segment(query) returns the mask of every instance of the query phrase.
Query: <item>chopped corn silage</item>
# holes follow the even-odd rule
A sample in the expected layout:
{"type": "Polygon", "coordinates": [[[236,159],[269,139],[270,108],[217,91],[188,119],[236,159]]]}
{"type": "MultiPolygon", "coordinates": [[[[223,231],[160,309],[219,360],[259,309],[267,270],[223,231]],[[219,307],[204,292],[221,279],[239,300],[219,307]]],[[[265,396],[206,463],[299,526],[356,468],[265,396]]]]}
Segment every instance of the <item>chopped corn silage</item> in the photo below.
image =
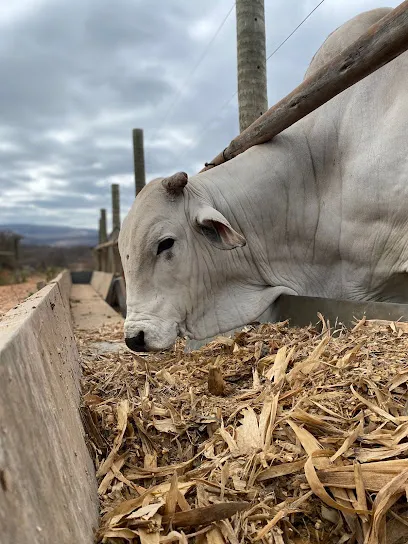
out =
{"type": "Polygon", "coordinates": [[[99,353],[92,347],[96,340],[123,343],[122,327],[106,327],[98,331],[76,332],[83,368],[83,417],[88,443],[97,470],[102,519],[96,542],[167,543],[171,542],[226,543],[323,543],[400,544],[408,542],[408,324],[361,321],[352,329],[331,330],[322,319],[323,329],[289,327],[288,322],[247,327],[233,338],[221,337],[199,350],[186,354],[180,341],[170,353],[136,355],[124,348],[99,353]]]}

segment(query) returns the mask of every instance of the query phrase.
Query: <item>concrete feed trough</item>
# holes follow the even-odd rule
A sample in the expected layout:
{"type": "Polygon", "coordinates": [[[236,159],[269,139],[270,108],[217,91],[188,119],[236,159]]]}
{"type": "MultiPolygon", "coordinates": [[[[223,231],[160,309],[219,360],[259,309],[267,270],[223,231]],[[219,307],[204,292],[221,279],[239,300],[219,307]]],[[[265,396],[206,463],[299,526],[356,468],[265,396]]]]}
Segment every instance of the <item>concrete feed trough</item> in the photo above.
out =
{"type": "Polygon", "coordinates": [[[70,544],[76,542],[85,544],[94,542],[94,532],[98,526],[98,496],[93,464],[86,446],[79,410],[80,396],[80,370],[78,353],[73,333],[69,301],[71,280],[69,272],[65,271],[52,282],[4,317],[0,324],[0,525],[1,542],[5,544],[49,543],[70,544]]]}

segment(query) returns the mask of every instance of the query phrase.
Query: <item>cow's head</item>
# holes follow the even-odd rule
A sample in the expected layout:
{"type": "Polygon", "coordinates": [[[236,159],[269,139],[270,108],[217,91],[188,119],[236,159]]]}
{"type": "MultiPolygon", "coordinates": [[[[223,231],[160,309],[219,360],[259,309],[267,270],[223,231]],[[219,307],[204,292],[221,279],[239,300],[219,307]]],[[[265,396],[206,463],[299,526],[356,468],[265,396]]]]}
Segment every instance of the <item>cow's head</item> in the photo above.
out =
{"type": "Polygon", "coordinates": [[[127,315],[125,323],[125,337],[128,347],[135,351],[155,351],[169,348],[173,345],[178,335],[201,339],[243,325],[247,319],[255,319],[257,301],[251,295],[251,287],[245,280],[248,257],[241,248],[247,243],[244,237],[234,229],[224,215],[216,209],[194,188],[187,185],[187,173],[178,173],[168,178],[152,180],[139,194],[123,223],[119,238],[119,249],[123,265],[127,289],[127,315]]]}

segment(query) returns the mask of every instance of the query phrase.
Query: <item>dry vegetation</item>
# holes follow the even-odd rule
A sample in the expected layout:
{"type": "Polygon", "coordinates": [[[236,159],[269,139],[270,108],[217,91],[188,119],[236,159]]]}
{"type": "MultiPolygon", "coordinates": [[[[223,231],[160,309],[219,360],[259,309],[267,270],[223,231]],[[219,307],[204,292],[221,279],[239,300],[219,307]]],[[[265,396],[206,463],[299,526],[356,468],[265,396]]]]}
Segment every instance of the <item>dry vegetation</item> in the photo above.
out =
{"type": "MultiPolygon", "coordinates": [[[[408,325],[361,322],[352,330],[342,330],[332,335],[325,325],[321,333],[312,327],[301,329],[291,328],[285,323],[248,328],[233,339],[221,338],[201,350],[185,354],[181,342],[172,353],[141,357],[122,349],[116,353],[94,354],[95,333],[76,332],[83,365],[84,419],[90,449],[97,469],[102,519],[97,542],[186,543],[231,544],[256,542],[281,544],[322,543],[400,544],[408,542],[408,458],[408,394],[408,325]]],[[[99,330],[99,340],[122,342],[122,327],[99,330]]]]}
{"type": "Polygon", "coordinates": [[[21,245],[20,265],[27,266],[37,269],[44,270],[48,268],[67,268],[72,269],[76,268],[89,269],[93,269],[93,264],[92,249],[87,246],[59,247],[55,247],[43,245],[21,245]]]}
{"type": "Polygon", "coordinates": [[[38,274],[33,275],[21,282],[17,282],[14,274],[4,281],[4,286],[1,281],[6,277],[0,270],[0,319],[11,309],[19,304],[39,289],[46,281],[46,275],[38,274]]]}

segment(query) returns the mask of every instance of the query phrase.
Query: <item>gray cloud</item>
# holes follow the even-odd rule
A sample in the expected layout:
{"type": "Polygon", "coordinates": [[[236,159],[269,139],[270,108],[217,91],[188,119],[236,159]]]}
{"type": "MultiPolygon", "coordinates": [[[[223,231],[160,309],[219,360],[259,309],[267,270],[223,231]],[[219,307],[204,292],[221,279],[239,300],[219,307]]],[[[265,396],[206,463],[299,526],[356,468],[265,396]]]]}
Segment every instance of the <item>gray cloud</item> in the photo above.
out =
{"type": "MultiPolygon", "coordinates": [[[[15,0],[12,8],[3,8],[0,27],[0,223],[25,222],[57,224],[84,227],[96,227],[100,207],[110,207],[110,183],[120,182],[122,218],[127,211],[134,197],[131,133],[133,127],[144,127],[147,174],[148,179],[182,169],[192,174],[222,149],[238,132],[237,97],[221,109],[236,90],[236,60],[235,11],[231,14],[202,63],[189,81],[185,80],[232,4],[231,0],[198,2],[151,0],[88,0],[36,0],[15,0]]],[[[268,63],[268,96],[270,106],[299,84],[311,58],[328,34],[345,21],[361,11],[379,6],[375,0],[327,0],[268,63]]],[[[267,46],[268,55],[316,4],[318,0],[266,2],[267,46]]]]}

